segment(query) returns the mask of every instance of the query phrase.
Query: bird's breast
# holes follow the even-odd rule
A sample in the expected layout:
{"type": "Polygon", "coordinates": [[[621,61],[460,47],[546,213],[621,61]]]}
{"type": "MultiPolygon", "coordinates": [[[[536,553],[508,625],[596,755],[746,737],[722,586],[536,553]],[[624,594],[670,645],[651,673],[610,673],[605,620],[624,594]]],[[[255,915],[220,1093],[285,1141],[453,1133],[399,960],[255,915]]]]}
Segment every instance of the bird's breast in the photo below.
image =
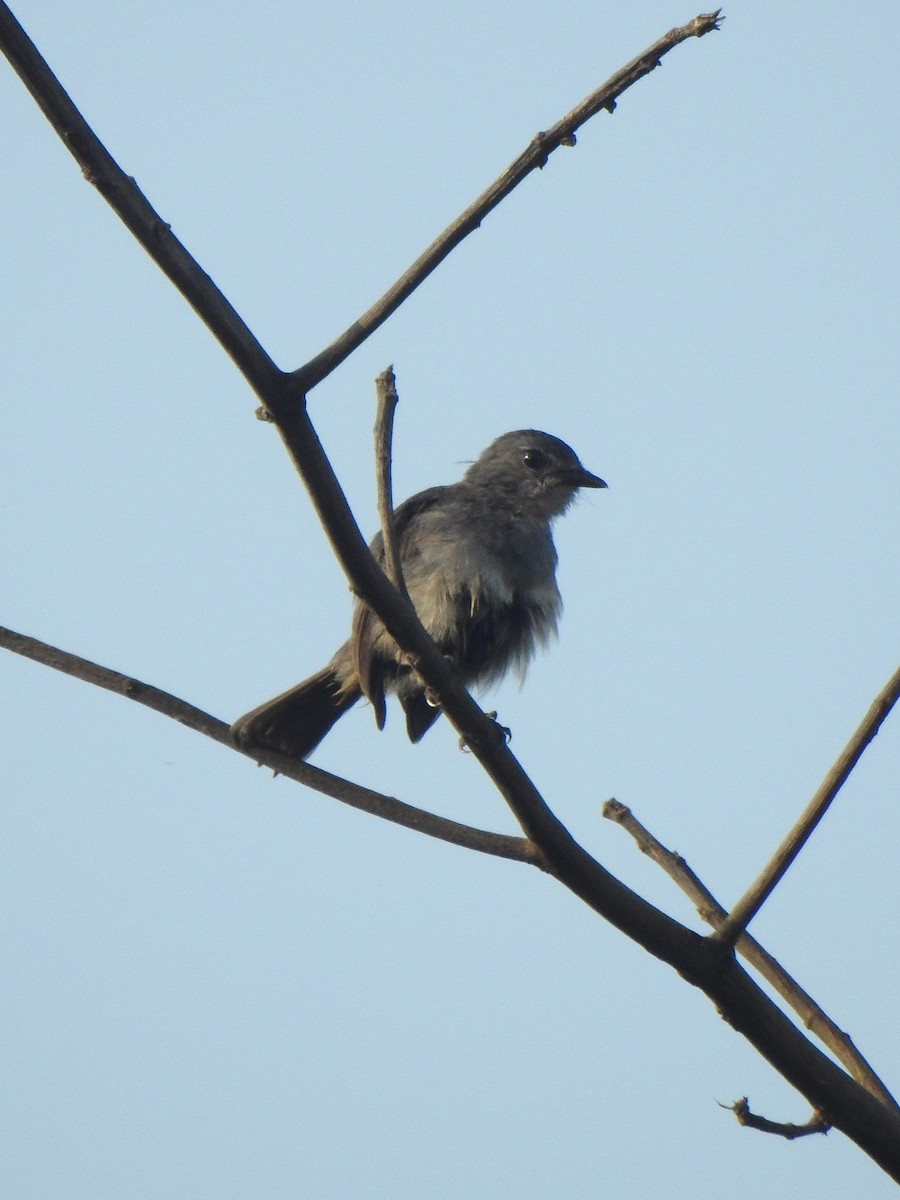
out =
{"type": "Polygon", "coordinates": [[[411,599],[431,636],[464,668],[471,678],[498,675],[511,666],[521,673],[537,645],[545,642],[555,634],[562,603],[555,579],[556,553],[546,522],[486,521],[483,517],[446,539],[428,538],[429,551],[417,558],[414,571],[406,580],[411,599]]]}

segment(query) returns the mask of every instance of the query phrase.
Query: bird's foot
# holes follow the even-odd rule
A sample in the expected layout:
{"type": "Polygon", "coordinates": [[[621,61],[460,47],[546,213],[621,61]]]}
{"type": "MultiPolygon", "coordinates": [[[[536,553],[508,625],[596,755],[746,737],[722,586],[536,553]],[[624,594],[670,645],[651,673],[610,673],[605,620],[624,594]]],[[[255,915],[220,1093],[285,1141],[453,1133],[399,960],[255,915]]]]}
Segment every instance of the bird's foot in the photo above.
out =
{"type": "MultiPolygon", "coordinates": [[[[498,714],[495,710],[484,714],[489,719],[493,722],[495,729],[501,734],[504,744],[508,745],[512,738],[512,732],[510,728],[500,724],[497,719],[498,714]]],[[[470,753],[471,749],[463,736],[459,737],[459,749],[465,753],[470,753]]]]}

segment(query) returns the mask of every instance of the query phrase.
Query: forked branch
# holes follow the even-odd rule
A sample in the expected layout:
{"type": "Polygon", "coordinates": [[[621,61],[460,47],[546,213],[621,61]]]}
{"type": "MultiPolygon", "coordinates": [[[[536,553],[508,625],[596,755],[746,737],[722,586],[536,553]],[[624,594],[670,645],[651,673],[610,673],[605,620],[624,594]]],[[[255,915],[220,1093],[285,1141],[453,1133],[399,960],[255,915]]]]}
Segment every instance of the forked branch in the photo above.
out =
{"type": "MultiPolygon", "coordinates": [[[[850,1037],[829,1017],[813,999],[751,935],[745,932],[737,941],[736,949],[796,1012],[805,1026],[813,1032],[862,1086],[900,1115],[900,1107],[889,1090],[857,1048],[850,1037]]],[[[624,828],[634,839],[639,849],[661,867],[694,904],[702,919],[716,929],[727,919],[727,913],[683,858],[663,845],[634,815],[628,807],[612,798],[603,805],[603,816],[624,828]]]]}

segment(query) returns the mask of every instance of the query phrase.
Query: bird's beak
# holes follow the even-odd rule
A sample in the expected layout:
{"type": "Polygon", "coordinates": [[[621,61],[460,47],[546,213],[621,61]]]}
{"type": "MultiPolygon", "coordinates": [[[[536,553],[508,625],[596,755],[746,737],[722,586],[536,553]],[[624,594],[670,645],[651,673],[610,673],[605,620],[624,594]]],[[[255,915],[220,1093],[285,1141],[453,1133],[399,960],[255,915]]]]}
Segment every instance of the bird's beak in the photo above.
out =
{"type": "Polygon", "coordinates": [[[607,483],[601,478],[593,474],[582,467],[573,472],[572,483],[577,487],[592,488],[599,489],[608,487],[607,483]]]}

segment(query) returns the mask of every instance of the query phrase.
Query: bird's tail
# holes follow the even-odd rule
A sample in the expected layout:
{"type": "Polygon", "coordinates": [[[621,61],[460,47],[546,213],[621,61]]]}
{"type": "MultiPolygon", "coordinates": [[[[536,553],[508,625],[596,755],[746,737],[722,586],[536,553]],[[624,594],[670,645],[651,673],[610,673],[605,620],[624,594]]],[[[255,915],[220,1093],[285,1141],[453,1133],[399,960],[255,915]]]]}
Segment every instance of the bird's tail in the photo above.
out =
{"type": "Polygon", "coordinates": [[[336,722],[362,696],[357,682],[343,684],[333,664],[329,665],[310,678],[242,716],[232,724],[230,732],[233,742],[242,749],[251,750],[254,746],[271,748],[300,759],[307,758],[336,722]]]}

